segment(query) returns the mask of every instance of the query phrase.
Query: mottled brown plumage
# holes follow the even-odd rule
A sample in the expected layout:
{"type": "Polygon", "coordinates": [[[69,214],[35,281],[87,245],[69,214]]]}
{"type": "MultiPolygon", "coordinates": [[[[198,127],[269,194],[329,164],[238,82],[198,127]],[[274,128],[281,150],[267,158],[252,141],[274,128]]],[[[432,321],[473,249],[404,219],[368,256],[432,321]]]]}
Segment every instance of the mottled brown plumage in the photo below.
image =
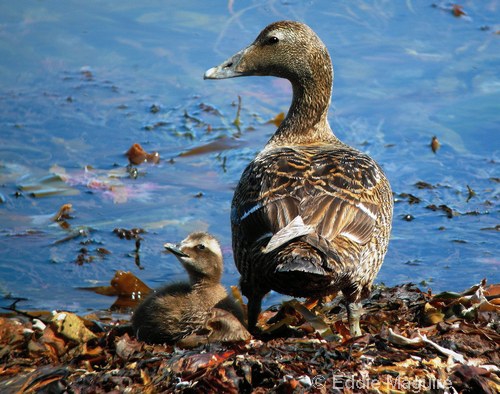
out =
{"type": "Polygon", "coordinates": [[[230,342],[249,339],[250,335],[243,326],[243,313],[240,306],[232,298],[228,296],[225,289],[220,283],[223,267],[222,254],[219,243],[210,234],[199,232],[191,234],[177,246],[172,244],[165,244],[165,248],[174,254],[189,274],[190,282],[175,283],[165,286],[149,296],[138,306],[132,318],[133,331],[138,339],[151,343],[172,343],[185,340],[185,344],[193,345],[197,343],[220,341],[225,342],[230,342]]]}
{"type": "Polygon", "coordinates": [[[289,79],[293,88],[293,99],[287,116],[262,151],[243,172],[234,194],[231,217],[235,263],[241,274],[240,282],[243,293],[248,299],[250,329],[255,326],[263,297],[270,290],[295,296],[319,297],[341,290],[347,302],[350,328],[352,335],[360,335],[358,307],[360,300],[369,293],[373,281],[380,268],[387,249],[391,227],[393,201],[390,186],[382,170],[372,158],[343,143],[333,134],[327,119],[333,79],[333,70],[328,52],[323,43],[309,27],[299,22],[283,21],[268,25],[252,44],[220,65],[207,71],[204,78],[216,79],[250,75],[269,75],[289,79]]]}

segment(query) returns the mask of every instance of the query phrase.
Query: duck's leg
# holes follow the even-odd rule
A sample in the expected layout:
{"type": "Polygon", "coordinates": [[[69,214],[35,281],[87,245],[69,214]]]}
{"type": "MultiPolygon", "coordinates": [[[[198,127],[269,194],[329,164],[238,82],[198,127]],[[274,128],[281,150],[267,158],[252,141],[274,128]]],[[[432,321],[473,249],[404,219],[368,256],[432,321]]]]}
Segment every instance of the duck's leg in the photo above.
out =
{"type": "Polygon", "coordinates": [[[268,289],[264,290],[257,285],[251,281],[246,280],[242,277],[240,280],[240,287],[242,294],[246,297],[248,301],[247,308],[248,330],[252,335],[259,334],[259,329],[255,326],[257,326],[258,318],[261,311],[261,306],[263,297],[270,290],[268,289]]]}
{"type": "Polygon", "coordinates": [[[255,334],[258,330],[256,326],[261,309],[262,297],[258,295],[248,296],[248,303],[247,307],[248,311],[248,329],[250,333],[255,334]]]}
{"type": "Polygon", "coordinates": [[[352,337],[357,337],[362,335],[360,327],[360,319],[362,308],[361,302],[351,302],[346,300],[346,304],[348,319],[350,333],[352,337]]]}

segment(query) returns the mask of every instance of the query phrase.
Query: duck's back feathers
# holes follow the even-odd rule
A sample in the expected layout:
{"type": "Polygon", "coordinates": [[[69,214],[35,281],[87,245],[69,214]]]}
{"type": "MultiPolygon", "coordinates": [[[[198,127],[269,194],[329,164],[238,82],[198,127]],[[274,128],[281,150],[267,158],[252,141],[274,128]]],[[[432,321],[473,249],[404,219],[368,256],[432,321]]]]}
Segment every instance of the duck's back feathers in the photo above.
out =
{"type": "Polygon", "coordinates": [[[268,241],[276,234],[285,228],[299,216],[305,225],[314,230],[306,233],[314,233],[317,238],[331,242],[341,236],[361,245],[370,242],[380,209],[377,200],[386,183],[381,170],[371,158],[351,148],[328,145],[307,147],[280,147],[263,151],[245,170],[235,192],[233,200],[232,222],[233,228],[239,233],[235,240],[239,245],[239,239],[247,248],[264,239],[268,241]]]}

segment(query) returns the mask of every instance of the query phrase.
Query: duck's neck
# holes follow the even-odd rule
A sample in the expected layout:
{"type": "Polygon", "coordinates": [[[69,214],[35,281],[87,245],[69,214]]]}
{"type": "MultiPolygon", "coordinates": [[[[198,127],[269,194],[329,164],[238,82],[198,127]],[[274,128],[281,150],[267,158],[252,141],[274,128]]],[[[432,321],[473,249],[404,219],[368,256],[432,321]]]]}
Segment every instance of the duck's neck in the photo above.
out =
{"type": "Polygon", "coordinates": [[[326,67],[319,71],[317,69],[311,76],[302,78],[291,79],[293,91],[293,97],[291,105],[287,115],[267,145],[306,145],[322,143],[331,143],[337,141],[331,129],[327,118],[332,88],[333,74],[331,68],[326,67]]]}
{"type": "Polygon", "coordinates": [[[202,289],[211,288],[218,285],[220,282],[220,276],[218,277],[210,277],[204,276],[196,277],[190,276],[190,280],[191,286],[194,289],[198,289],[198,290],[202,289]]]}

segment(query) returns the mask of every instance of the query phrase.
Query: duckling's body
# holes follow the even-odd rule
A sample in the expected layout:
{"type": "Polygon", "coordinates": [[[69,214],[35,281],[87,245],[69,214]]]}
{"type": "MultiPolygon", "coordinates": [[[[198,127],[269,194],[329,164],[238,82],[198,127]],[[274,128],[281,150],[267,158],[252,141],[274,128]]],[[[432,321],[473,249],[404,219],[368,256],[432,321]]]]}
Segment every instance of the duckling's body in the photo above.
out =
{"type": "MultiPolygon", "coordinates": [[[[176,283],[165,286],[149,296],[138,306],[132,318],[133,329],[138,339],[151,343],[171,343],[176,342],[190,335],[196,335],[203,330],[208,336],[207,323],[214,314],[221,316],[232,315],[228,318],[238,321],[233,324],[238,334],[231,336],[246,339],[248,333],[242,325],[243,319],[243,313],[240,306],[228,295],[225,289],[220,283],[223,268],[222,253],[219,245],[215,238],[206,233],[192,233],[177,247],[171,244],[165,244],[166,248],[173,253],[184,266],[190,277],[190,282],[176,283]],[[225,310],[219,313],[215,309],[225,310]]],[[[212,337],[227,338],[220,333],[212,337]]]]}
{"type": "Polygon", "coordinates": [[[287,78],[293,85],[293,100],[287,116],[263,150],[244,171],[233,196],[231,217],[235,263],[241,274],[240,282],[243,294],[248,297],[249,329],[255,327],[263,296],[271,290],[295,296],[318,297],[342,290],[347,302],[350,328],[353,335],[360,335],[358,308],[358,302],[369,293],[373,281],[380,268],[387,249],[391,226],[393,202],[390,186],[382,170],[372,158],[343,143],[333,134],[327,119],[333,76],[330,58],[326,47],[309,27],[299,22],[282,21],[274,23],[265,28],[251,45],[238,53],[219,66],[206,71],[205,77],[214,79],[250,75],[269,75],[287,78]]]}

